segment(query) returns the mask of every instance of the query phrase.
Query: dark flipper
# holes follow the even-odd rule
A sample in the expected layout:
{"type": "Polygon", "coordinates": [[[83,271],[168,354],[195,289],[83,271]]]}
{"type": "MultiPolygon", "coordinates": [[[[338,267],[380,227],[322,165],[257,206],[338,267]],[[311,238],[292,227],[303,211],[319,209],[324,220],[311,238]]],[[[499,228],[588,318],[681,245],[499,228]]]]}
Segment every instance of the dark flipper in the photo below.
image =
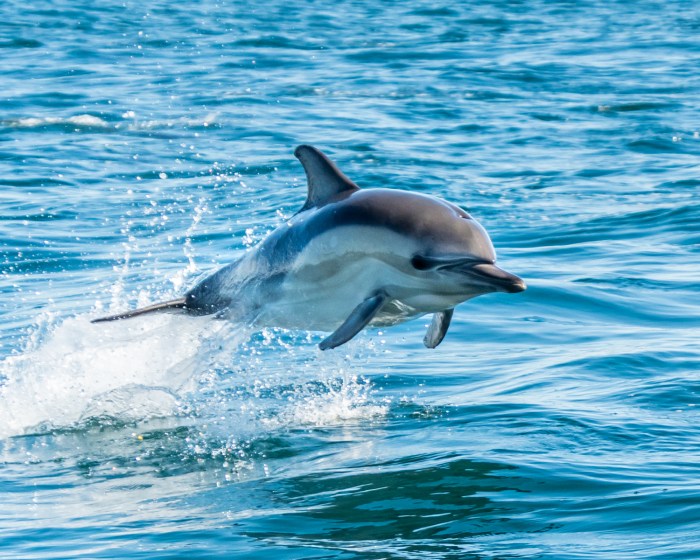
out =
{"type": "Polygon", "coordinates": [[[185,297],[152,305],[142,308],[114,315],[95,319],[90,322],[92,323],[104,322],[131,318],[145,314],[161,311],[180,309],[186,309],[186,300],[185,297]]]}
{"type": "Polygon", "coordinates": [[[453,315],[454,309],[450,308],[434,314],[432,321],[424,338],[424,345],[428,348],[435,348],[441,343],[449,328],[451,320],[453,315]]]}
{"type": "Polygon", "coordinates": [[[379,311],[387,300],[386,294],[381,293],[367,299],[358,305],[351,313],[341,326],[328,337],[319,344],[321,350],[331,349],[346,343],[359,333],[372,319],[379,311]]]}

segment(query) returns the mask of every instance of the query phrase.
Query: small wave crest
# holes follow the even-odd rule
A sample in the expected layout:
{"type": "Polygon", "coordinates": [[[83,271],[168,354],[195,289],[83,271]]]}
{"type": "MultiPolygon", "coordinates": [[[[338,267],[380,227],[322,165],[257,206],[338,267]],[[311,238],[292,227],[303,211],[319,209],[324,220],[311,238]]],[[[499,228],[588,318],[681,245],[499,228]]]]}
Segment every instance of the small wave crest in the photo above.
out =
{"type": "Polygon", "coordinates": [[[172,119],[142,119],[133,111],[127,111],[120,115],[114,114],[105,116],[106,118],[89,114],[82,114],[64,117],[41,117],[37,116],[0,120],[2,126],[13,129],[47,129],[93,131],[103,132],[134,131],[168,130],[177,127],[192,129],[206,128],[219,126],[217,113],[208,113],[197,119],[186,117],[172,119]]]}
{"type": "Polygon", "coordinates": [[[3,121],[3,124],[11,128],[40,128],[44,127],[68,125],[83,128],[94,128],[105,129],[114,128],[111,124],[99,117],[88,114],[82,114],[69,117],[27,117],[3,121]]]}

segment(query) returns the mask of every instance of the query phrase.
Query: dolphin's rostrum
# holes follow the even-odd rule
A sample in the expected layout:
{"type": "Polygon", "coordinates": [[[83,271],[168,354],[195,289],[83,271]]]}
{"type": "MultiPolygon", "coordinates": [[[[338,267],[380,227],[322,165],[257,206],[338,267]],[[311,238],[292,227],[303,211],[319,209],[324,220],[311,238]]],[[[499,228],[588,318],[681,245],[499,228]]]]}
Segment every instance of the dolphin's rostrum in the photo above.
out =
{"type": "Polygon", "coordinates": [[[436,197],[395,189],[361,189],[341,172],[322,152],[312,146],[302,145],[295,150],[295,156],[302,162],[308,181],[308,197],[300,211],[236,261],[220,269],[200,282],[179,299],[120,314],[93,320],[97,322],[129,318],[156,311],[175,310],[195,315],[212,314],[220,318],[243,322],[255,327],[279,327],[333,332],[319,344],[322,350],[336,347],[350,340],[367,326],[389,326],[429,313],[435,314],[423,342],[429,349],[438,346],[447,332],[456,305],[479,295],[497,291],[513,293],[525,290],[525,283],[518,277],[506,272],[495,265],[495,251],[486,231],[466,212],[457,206],[436,197]]]}

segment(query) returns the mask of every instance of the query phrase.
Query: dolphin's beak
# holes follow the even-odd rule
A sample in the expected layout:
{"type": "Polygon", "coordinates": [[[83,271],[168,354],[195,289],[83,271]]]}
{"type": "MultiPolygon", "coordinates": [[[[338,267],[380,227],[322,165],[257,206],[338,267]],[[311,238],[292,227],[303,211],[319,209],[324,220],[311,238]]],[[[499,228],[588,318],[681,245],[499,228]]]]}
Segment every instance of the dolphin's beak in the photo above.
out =
{"type": "Polygon", "coordinates": [[[485,288],[484,293],[496,291],[516,293],[526,290],[527,286],[522,279],[501,269],[490,261],[477,259],[473,257],[436,257],[416,255],[411,262],[417,270],[440,270],[449,271],[467,277],[469,284],[485,288]]]}
{"type": "Polygon", "coordinates": [[[493,291],[501,291],[511,293],[523,292],[526,288],[525,282],[519,277],[505,271],[493,264],[487,263],[478,263],[471,265],[466,271],[469,275],[488,286],[492,287],[493,291]]]}

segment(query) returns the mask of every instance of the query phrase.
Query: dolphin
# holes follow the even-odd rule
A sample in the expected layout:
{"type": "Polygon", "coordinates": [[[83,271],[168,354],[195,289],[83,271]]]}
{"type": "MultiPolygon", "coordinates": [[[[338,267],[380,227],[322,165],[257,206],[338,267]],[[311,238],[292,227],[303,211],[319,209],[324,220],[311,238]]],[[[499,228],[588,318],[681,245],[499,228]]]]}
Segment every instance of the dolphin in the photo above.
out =
{"type": "Polygon", "coordinates": [[[94,319],[92,323],[124,319],[159,311],[178,311],[193,315],[213,315],[218,318],[247,323],[254,328],[275,327],[332,332],[319,345],[321,350],[335,348],[349,341],[367,326],[390,326],[430,313],[434,315],[424,339],[425,347],[436,348],[446,335],[456,305],[479,295],[494,292],[516,293],[527,289],[524,280],[497,267],[495,250],[485,229],[459,206],[433,196],[396,189],[361,189],[340,171],[325,154],[310,145],[301,145],[293,152],[304,168],[308,183],[308,196],[302,208],[288,221],[273,231],[254,248],[199,282],[180,298],[115,315],[94,319]]]}

